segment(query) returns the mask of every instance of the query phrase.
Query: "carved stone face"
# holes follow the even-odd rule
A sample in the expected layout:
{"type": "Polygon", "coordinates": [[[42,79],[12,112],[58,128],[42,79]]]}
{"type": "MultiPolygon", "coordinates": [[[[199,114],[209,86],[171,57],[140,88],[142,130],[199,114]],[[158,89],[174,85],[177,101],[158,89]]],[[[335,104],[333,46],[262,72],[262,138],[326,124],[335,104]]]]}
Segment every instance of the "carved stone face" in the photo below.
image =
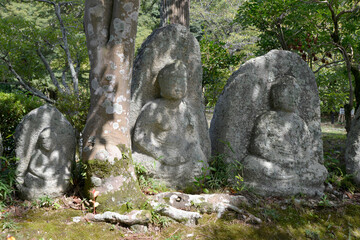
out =
{"type": "Polygon", "coordinates": [[[54,145],[54,137],[52,133],[51,132],[50,128],[47,128],[40,133],[38,141],[39,145],[39,147],[47,151],[49,151],[53,149],[54,145]]]}
{"type": "Polygon", "coordinates": [[[158,79],[160,87],[160,93],[162,97],[168,99],[179,100],[185,97],[186,93],[187,85],[187,70],[185,65],[181,61],[177,61],[174,63],[166,66],[159,72],[158,79]]]}
{"type": "Polygon", "coordinates": [[[299,87],[296,83],[294,78],[293,77],[289,77],[287,78],[291,78],[289,82],[287,80],[286,82],[287,84],[283,83],[277,84],[271,87],[271,94],[272,106],[274,110],[278,110],[288,112],[295,112],[296,109],[298,104],[299,94],[299,87]]]}

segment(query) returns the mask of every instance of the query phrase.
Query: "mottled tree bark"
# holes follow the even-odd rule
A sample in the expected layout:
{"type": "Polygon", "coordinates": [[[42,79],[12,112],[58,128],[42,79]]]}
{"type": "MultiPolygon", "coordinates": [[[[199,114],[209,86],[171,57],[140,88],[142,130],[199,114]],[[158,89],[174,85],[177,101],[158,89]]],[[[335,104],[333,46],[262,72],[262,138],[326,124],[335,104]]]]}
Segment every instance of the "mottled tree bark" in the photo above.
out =
{"type": "Polygon", "coordinates": [[[189,29],[190,21],[190,0],[162,0],[161,5],[161,12],[160,10],[161,21],[160,26],[164,26],[168,24],[180,24],[185,26],[189,29]]]}
{"type": "Polygon", "coordinates": [[[91,104],[86,126],[84,130],[84,152],[83,156],[85,160],[97,158],[98,159],[108,159],[121,158],[121,151],[115,146],[122,144],[129,148],[131,143],[128,125],[128,121],[130,97],[130,81],[132,73],[132,64],[134,56],[134,47],[137,28],[137,21],[139,2],[138,0],[114,0],[110,1],[94,0],[86,0],[84,21],[89,55],[91,67],[90,76],[91,104]]]}
{"type": "Polygon", "coordinates": [[[87,185],[87,189],[94,187],[100,191],[100,195],[111,193],[107,198],[113,198],[112,202],[120,203],[126,198],[121,192],[126,191],[136,193],[139,189],[137,185],[133,167],[128,155],[131,147],[131,141],[129,125],[130,95],[130,82],[132,73],[139,4],[139,0],[86,0],[85,7],[84,23],[91,69],[90,74],[91,103],[86,125],[83,134],[84,144],[82,158],[88,165],[88,178],[92,181],[87,185]],[[112,196],[115,191],[120,191],[116,199],[112,196]],[[132,188],[125,189],[126,184],[132,188]]]}

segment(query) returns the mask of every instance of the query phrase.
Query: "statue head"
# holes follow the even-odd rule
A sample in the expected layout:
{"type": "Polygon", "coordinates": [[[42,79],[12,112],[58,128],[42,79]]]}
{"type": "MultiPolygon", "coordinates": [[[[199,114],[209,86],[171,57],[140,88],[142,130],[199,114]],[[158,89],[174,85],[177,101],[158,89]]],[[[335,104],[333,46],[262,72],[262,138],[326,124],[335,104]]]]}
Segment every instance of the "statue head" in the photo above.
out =
{"type": "Polygon", "coordinates": [[[300,91],[300,87],[299,86],[296,82],[295,78],[291,76],[285,76],[280,83],[278,83],[272,86],[270,92],[272,107],[275,110],[279,110],[287,112],[294,112],[297,108],[300,91]]]}
{"type": "Polygon", "coordinates": [[[39,135],[38,140],[38,147],[46,151],[49,151],[53,149],[54,147],[56,137],[56,133],[52,132],[51,129],[52,128],[44,128],[39,135]]]}
{"type": "Polygon", "coordinates": [[[179,100],[185,97],[186,93],[187,85],[187,69],[185,65],[180,61],[178,60],[173,63],[167,65],[162,69],[161,69],[158,75],[157,79],[159,83],[160,89],[160,93],[162,97],[168,99],[179,100]]]}

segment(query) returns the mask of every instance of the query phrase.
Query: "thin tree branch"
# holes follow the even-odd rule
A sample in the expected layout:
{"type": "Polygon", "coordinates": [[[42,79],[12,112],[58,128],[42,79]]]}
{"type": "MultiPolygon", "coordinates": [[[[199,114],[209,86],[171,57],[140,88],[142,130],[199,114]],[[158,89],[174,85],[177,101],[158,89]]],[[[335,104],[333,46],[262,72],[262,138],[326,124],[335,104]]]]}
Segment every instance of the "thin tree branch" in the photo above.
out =
{"type": "Polygon", "coordinates": [[[57,3],[53,1],[45,0],[36,0],[34,1],[47,3],[53,5],[54,5],[58,4],[59,6],[74,5],[78,5],[81,3],[74,3],[73,1],[69,2],[63,2],[57,3]]]}
{"type": "Polygon", "coordinates": [[[327,67],[332,65],[336,65],[336,64],[344,62],[344,60],[338,60],[340,61],[336,61],[326,64],[325,64],[321,66],[315,71],[313,72],[314,74],[319,72],[322,68],[327,67]]]}
{"type": "Polygon", "coordinates": [[[79,75],[81,64],[79,63],[81,63],[78,51],[77,53],[76,56],[77,54],[76,61],[76,65],[75,70],[78,77],[79,75]]]}
{"type": "Polygon", "coordinates": [[[325,0],[326,1],[315,0],[311,0],[313,1],[308,2],[310,1],[302,1],[304,2],[311,3],[315,3],[313,2],[318,3],[323,3],[328,4],[329,2],[325,0]]]}
{"type": "Polygon", "coordinates": [[[78,79],[73,63],[69,49],[67,38],[67,32],[62,19],[61,16],[60,7],[60,3],[57,7],[55,4],[55,12],[59,22],[62,34],[64,44],[64,48],[67,58],[68,63],[70,70],[73,82],[74,90],[75,94],[78,95],[78,79]]]}
{"type": "Polygon", "coordinates": [[[53,83],[59,91],[60,93],[64,93],[64,91],[59,84],[50,65],[47,61],[46,59],[42,53],[40,47],[36,50],[36,51],[41,60],[45,66],[50,75],[50,77],[53,83]]]}
{"type": "Polygon", "coordinates": [[[54,103],[54,100],[53,100],[49,98],[41,92],[33,88],[26,83],[22,78],[15,70],[12,65],[5,57],[1,57],[1,58],[7,65],[9,69],[14,75],[19,82],[22,87],[23,87],[32,94],[44,100],[49,103],[54,103]]]}
{"type": "Polygon", "coordinates": [[[20,83],[18,82],[0,82],[0,84],[11,85],[20,85],[20,83]]]}
{"type": "Polygon", "coordinates": [[[67,83],[66,82],[66,73],[67,69],[65,68],[62,73],[62,83],[65,88],[65,91],[69,94],[71,93],[70,89],[67,83]]]}
{"type": "Polygon", "coordinates": [[[47,4],[55,5],[56,3],[52,1],[44,0],[35,0],[35,1],[40,2],[49,3],[47,4]]]}
{"type": "Polygon", "coordinates": [[[73,82],[74,92],[77,96],[78,94],[78,77],[74,67],[69,48],[67,37],[67,31],[61,16],[61,6],[64,5],[70,4],[70,2],[62,3],[57,3],[52,1],[46,0],[36,0],[36,1],[50,4],[54,6],[55,13],[59,22],[61,31],[62,33],[62,39],[64,44],[63,48],[67,57],[67,61],[70,69],[71,75],[73,82]]]}
{"type": "Polygon", "coordinates": [[[339,13],[336,17],[338,19],[344,14],[349,13],[353,13],[357,12],[360,8],[360,6],[356,5],[360,2],[358,1],[359,2],[355,3],[355,6],[350,10],[344,10],[339,13]]]}

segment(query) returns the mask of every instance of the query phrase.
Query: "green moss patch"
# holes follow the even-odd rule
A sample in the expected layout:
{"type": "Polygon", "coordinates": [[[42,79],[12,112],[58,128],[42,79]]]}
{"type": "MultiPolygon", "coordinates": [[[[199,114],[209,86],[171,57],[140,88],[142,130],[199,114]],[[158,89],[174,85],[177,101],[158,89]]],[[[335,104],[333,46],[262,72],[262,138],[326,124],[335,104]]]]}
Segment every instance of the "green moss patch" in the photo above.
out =
{"type": "Polygon", "coordinates": [[[271,207],[255,209],[254,214],[265,221],[259,225],[252,225],[240,220],[235,219],[231,220],[227,219],[222,219],[211,221],[208,219],[201,220],[202,227],[197,228],[197,235],[204,236],[200,239],[266,239],[360,239],[359,231],[360,209],[360,205],[349,205],[339,208],[296,208],[290,205],[286,207],[271,206],[271,207]]]}
{"type": "Polygon", "coordinates": [[[99,160],[97,159],[89,160],[87,164],[88,164],[88,168],[90,175],[94,175],[100,178],[107,178],[107,177],[120,175],[124,173],[124,169],[126,172],[128,168],[131,163],[131,160],[127,158],[124,158],[119,160],[115,159],[113,164],[112,164],[107,161],[99,160]]]}
{"type": "Polygon", "coordinates": [[[135,172],[131,156],[131,151],[124,146],[126,145],[118,145],[118,147],[122,153],[122,159],[115,159],[113,163],[96,159],[89,160],[87,164],[88,166],[88,176],[85,191],[88,193],[93,186],[91,182],[91,176],[95,176],[101,178],[104,182],[107,178],[120,176],[124,179],[127,179],[119,189],[108,193],[102,193],[97,197],[96,201],[100,203],[99,207],[96,209],[100,212],[109,211],[117,212],[121,214],[136,208],[140,208],[146,201],[145,197],[141,191],[137,180],[133,178],[132,172],[135,172]]]}
{"type": "Polygon", "coordinates": [[[119,190],[105,194],[100,194],[97,200],[100,204],[98,210],[102,212],[107,211],[112,211],[117,212],[121,214],[131,211],[133,209],[138,209],[145,204],[146,200],[145,196],[143,195],[137,182],[132,180],[122,186],[119,190]]]}
{"type": "Polygon", "coordinates": [[[105,223],[95,223],[81,222],[77,223],[73,222],[72,217],[81,216],[84,214],[80,211],[68,209],[57,210],[37,209],[30,211],[22,217],[16,217],[15,220],[17,223],[18,229],[13,231],[7,232],[0,234],[0,239],[5,239],[8,233],[15,237],[17,239],[51,239],[55,240],[57,239],[62,240],[67,239],[71,240],[86,239],[118,239],[124,236],[123,232],[115,226],[105,223]]]}
{"type": "MultiPolygon", "coordinates": [[[[262,224],[252,224],[234,212],[230,212],[224,215],[222,219],[217,219],[215,214],[204,214],[197,226],[189,227],[178,223],[174,223],[160,231],[150,227],[150,232],[141,236],[156,239],[248,239],[256,240],[263,239],[360,239],[360,205],[355,201],[350,204],[345,204],[338,207],[313,207],[297,206],[291,203],[268,203],[262,200],[259,204],[247,207],[247,211],[262,219],[262,224]]],[[[74,223],[72,218],[76,216],[82,216],[84,213],[80,211],[68,209],[53,210],[47,209],[34,209],[20,216],[13,216],[6,218],[15,222],[18,228],[17,229],[7,230],[0,234],[0,238],[4,239],[9,233],[17,239],[95,239],[122,239],[126,234],[136,240],[134,233],[129,233],[125,230],[115,225],[104,223],[94,223],[84,222],[74,223]]]]}

